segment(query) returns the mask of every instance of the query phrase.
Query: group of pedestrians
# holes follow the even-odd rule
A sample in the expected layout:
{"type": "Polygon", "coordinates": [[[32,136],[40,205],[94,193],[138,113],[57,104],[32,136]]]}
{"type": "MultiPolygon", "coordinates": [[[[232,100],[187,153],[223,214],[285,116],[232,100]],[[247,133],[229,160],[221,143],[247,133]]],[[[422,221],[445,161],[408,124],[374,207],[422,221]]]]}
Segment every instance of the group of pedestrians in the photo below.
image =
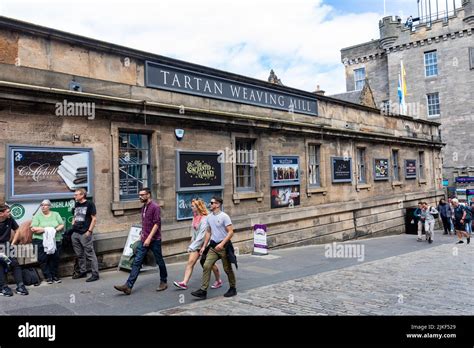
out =
{"type": "Polygon", "coordinates": [[[467,244],[469,245],[473,227],[472,224],[473,222],[472,217],[474,214],[474,201],[469,205],[460,204],[459,200],[455,198],[449,198],[448,203],[444,198],[439,201],[437,208],[432,207],[425,202],[419,202],[418,207],[414,212],[413,223],[417,224],[417,232],[418,236],[417,241],[423,241],[422,236],[423,228],[425,232],[425,239],[430,243],[432,243],[434,239],[434,229],[437,218],[442,222],[445,236],[446,235],[456,234],[458,238],[457,244],[464,244],[463,237],[466,237],[467,244]]]}
{"type": "MultiPolygon", "coordinates": [[[[64,231],[64,222],[59,213],[51,210],[51,201],[46,199],[41,202],[39,211],[34,215],[29,228],[32,234],[31,239],[37,253],[37,259],[47,284],[61,283],[58,270],[61,250],[63,246],[63,240],[64,236],[71,239],[72,246],[77,258],[79,271],[73,275],[73,279],[87,278],[87,272],[86,264],[88,260],[91,264],[92,275],[85,282],[92,282],[99,279],[98,263],[93,244],[93,231],[96,224],[96,208],[93,202],[86,200],[87,192],[83,189],[79,189],[74,192],[75,204],[73,211],[73,218],[71,230],[64,231]]],[[[24,284],[22,270],[16,257],[10,257],[10,252],[18,246],[19,232],[19,225],[11,215],[9,206],[3,203],[0,207],[0,244],[5,252],[4,256],[0,258],[0,295],[8,297],[13,296],[13,292],[6,283],[6,274],[11,270],[17,285],[15,293],[22,295],[28,295],[29,293],[24,284]]]]}
{"type": "MultiPolygon", "coordinates": [[[[224,270],[228,277],[230,288],[223,296],[228,297],[236,295],[236,281],[232,263],[238,266],[231,240],[234,232],[230,217],[221,210],[223,200],[219,197],[213,197],[210,202],[211,214],[207,210],[205,202],[199,199],[193,199],[191,203],[193,218],[191,226],[191,242],[187,249],[189,256],[182,281],[174,281],[173,283],[179,290],[187,290],[189,281],[197,261],[201,258],[201,264],[203,268],[201,287],[190,294],[204,300],[207,296],[207,291],[212,273],[214,273],[215,281],[211,288],[216,289],[221,287],[223,283],[216,262],[222,260],[224,270]]],[[[146,255],[150,249],[153,253],[160,272],[160,283],[156,291],[163,291],[168,288],[167,281],[168,276],[166,266],[162,255],[161,222],[161,213],[159,205],[152,200],[150,188],[143,188],[139,193],[140,201],[144,204],[141,210],[142,228],[138,245],[136,250],[131,272],[126,282],[122,285],[114,285],[115,289],[127,295],[131,294],[146,255]]]]}

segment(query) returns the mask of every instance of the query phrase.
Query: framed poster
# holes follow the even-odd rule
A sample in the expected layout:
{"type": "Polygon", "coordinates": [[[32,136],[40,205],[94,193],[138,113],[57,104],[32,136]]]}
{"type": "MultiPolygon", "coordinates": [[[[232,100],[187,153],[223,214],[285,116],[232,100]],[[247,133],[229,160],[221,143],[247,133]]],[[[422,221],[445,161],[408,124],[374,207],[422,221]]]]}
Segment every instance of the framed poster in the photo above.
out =
{"type": "Polygon", "coordinates": [[[377,181],[385,180],[389,180],[389,160],[387,159],[374,159],[374,180],[377,181]]]}
{"type": "Polygon", "coordinates": [[[280,186],[271,188],[271,208],[293,207],[300,205],[300,185],[295,185],[293,186],[280,186]]]}
{"type": "Polygon", "coordinates": [[[417,177],[417,173],[416,160],[414,159],[408,159],[406,160],[405,161],[405,178],[408,179],[416,179],[417,177]]]}
{"type": "Polygon", "coordinates": [[[352,161],[351,157],[331,157],[331,165],[332,183],[343,183],[347,182],[352,183],[352,161]]]}
{"type": "Polygon", "coordinates": [[[181,151],[177,149],[176,154],[176,181],[177,185],[176,190],[178,192],[187,191],[224,189],[223,172],[223,163],[219,163],[219,153],[215,152],[181,151]]]}
{"type": "Polygon", "coordinates": [[[279,186],[300,185],[299,156],[270,156],[271,166],[271,187],[279,186]]]}
{"type": "Polygon", "coordinates": [[[267,236],[267,226],[263,224],[257,224],[253,226],[254,236],[254,245],[253,254],[262,255],[267,255],[268,253],[267,236]]]}
{"type": "MultiPolygon", "coordinates": [[[[177,204],[177,210],[176,212],[177,220],[183,220],[192,219],[193,216],[191,207],[191,203],[192,199],[198,198],[203,200],[205,202],[208,209],[210,212],[210,201],[213,196],[218,196],[222,197],[222,190],[216,190],[214,191],[207,191],[195,192],[197,191],[189,192],[178,192],[176,200],[177,204]]],[[[221,210],[224,210],[222,205],[221,210]]]]}
{"type": "Polygon", "coordinates": [[[7,177],[6,184],[7,200],[14,201],[27,201],[38,200],[46,198],[51,199],[72,198],[74,191],[79,188],[85,188],[92,197],[93,189],[92,181],[93,177],[92,148],[66,148],[12,145],[7,145],[7,177]]]}

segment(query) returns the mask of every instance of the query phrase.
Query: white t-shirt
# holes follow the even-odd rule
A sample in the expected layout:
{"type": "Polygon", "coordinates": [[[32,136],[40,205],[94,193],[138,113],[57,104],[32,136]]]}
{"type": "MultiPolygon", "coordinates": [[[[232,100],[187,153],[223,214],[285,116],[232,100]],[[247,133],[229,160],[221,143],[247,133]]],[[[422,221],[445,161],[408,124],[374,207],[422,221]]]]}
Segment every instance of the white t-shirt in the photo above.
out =
{"type": "Polygon", "coordinates": [[[219,214],[212,213],[208,215],[207,222],[211,230],[211,238],[214,242],[219,243],[226,238],[227,234],[226,227],[232,224],[230,217],[225,213],[221,211],[219,214]]]}

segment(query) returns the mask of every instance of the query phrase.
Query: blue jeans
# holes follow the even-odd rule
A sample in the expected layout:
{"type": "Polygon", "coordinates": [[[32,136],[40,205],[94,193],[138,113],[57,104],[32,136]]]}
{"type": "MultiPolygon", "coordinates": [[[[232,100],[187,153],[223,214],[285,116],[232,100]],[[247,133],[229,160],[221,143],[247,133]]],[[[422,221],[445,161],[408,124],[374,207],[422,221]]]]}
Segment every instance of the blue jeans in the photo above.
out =
{"type": "Polygon", "coordinates": [[[149,247],[145,247],[141,241],[137,248],[136,255],[133,263],[131,272],[127,281],[127,287],[132,288],[137,279],[144,260],[148,251],[150,248],[154,255],[156,263],[159,267],[160,275],[160,281],[166,283],[167,281],[167,271],[165,263],[163,259],[161,247],[161,240],[154,240],[150,243],[149,247]]]}
{"type": "Polygon", "coordinates": [[[472,234],[472,221],[466,221],[465,226],[466,233],[467,232],[470,234],[472,234]]]}

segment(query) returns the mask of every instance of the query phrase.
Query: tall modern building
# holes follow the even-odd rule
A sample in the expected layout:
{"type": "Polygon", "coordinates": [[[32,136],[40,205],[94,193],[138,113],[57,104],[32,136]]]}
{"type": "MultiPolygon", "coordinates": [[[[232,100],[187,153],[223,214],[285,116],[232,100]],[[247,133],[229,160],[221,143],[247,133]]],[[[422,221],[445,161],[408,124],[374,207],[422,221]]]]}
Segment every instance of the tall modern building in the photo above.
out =
{"type": "MultiPolygon", "coordinates": [[[[396,17],[385,17],[379,22],[380,39],[341,49],[342,62],[345,66],[347,97],[360,91],[368,81],[377,105],[385,112],[399,113],[416,118],[427,119],[441,123],[441,137],[446,146],[443,150],[443,171],[444,185],[452,187],[451,195],[456,187],[460,198],[473,199],[474,191],[465,191],[474,188],[474,152],[473,148],[474,116],[474,0],[453,1],[439,0],[418,0],[418,14],[414,14],[411,19],[396,17]],[[400,104],[399,90],[403,90],[403,83],[406,87],[405,103],[400,104]]],[[[414,137],[420,136],[420,129],[410,129],[407,125],[407,132],[414,137]]]]}

